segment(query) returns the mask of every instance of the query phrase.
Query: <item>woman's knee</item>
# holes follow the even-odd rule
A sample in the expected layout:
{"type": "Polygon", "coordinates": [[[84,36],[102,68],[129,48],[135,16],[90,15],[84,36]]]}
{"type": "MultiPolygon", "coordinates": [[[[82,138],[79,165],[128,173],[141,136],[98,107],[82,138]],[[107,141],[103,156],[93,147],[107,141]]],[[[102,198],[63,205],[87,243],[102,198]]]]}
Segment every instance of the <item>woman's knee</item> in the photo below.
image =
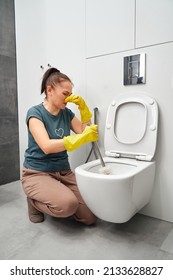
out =
{"type": "Polygon", "coordinates": [[[66,199],[66,202],[64,202],[62,209],[64,217],[68,217],[73,215],[77,210],[79,205],[79,203],[76,197],[75,196],[73,197],[74,196],[70,197],[67,201],[66,199]]]}

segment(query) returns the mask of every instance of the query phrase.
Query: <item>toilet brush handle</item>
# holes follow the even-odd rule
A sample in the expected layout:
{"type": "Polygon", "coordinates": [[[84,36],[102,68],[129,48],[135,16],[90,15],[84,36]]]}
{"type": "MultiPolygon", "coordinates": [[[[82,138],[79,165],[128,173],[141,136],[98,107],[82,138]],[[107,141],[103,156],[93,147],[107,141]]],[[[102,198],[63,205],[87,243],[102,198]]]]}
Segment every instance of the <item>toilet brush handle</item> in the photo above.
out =
{"type": "Polygon", "coordinates": [[[94,148],[95,148],[98,155],[100,159],[102,167],[105,167],[105,163],[102,156],[97,142],[93,142],[94,146],[94,148]]]}
{"type": "MultiPolygon", "coordinates": [[[[97,142],[93,142],[92,144],[93,144],[94,149],[96,152],[101,162],[102,167],[105,167],[105,163],[102,156],[97,142]]],[[[94,109],[94,124],[97,124],[97,115],[98,109],[96,106],[94,109]]]]}

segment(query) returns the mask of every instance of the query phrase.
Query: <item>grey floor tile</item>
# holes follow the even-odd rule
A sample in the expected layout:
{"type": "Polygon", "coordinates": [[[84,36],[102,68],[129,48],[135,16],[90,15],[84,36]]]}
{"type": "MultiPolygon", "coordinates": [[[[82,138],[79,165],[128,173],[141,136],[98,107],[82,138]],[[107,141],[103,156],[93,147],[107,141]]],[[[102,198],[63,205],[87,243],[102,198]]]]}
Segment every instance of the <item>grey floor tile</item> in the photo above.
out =
{"type": "Polygon", "coordinates": [[[173,254],[173,228],[169,233],[167,237],[164,241],[161,247],[161,249],[172,254],[173,254]]]}
{"type": "Polygon", "coordinates": [[[75,221],[71,218],[65,219],[58,219],[48,216],[43,223],[38,224],[34,224],[30,222],[27,216],[27,210],[26,199],[21,187],[20,181],[0,186],[0,252],[0,260],[47,260],[63,260],[70,259],[75,260],[79,259],[84,260],[103,260],[109,259],[132,260],[136,259],[143,260],[157,260],[161,259],[169,260],[173,260],[173,248],[172,244],[173,236],[173,224],[139,214],[135,215],[131,220],[123,224],[118,224],[110,223],[105,221],[99,220],[95,226],[85,226],[75,221]]]}

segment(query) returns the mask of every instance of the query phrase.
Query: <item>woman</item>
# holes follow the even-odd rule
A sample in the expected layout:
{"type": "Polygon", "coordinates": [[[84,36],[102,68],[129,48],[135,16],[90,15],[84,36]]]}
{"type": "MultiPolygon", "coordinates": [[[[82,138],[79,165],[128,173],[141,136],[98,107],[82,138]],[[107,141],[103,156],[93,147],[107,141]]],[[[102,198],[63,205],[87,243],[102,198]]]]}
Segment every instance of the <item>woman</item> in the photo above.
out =
{"type": "Polygon", "coordinates": [[[71,151],[88,142],[98,141],[97,125],[86,126],[90,123],[90,119],[92,115],[82,97],[72,94],[72,83],[69,77],[55,68],[49,68],[44,74],[41,86],[41,94],[45,92],[45,97],[44,102],[29,109],[27,113],[26,121],[28,129],[28,147],[25,152],[25,158],[22,173],[22,183],[24,191],[27,197],[29,220],[34,223],[44,222],[44,212],[57,218],[73,216],[78,221],[88,225],[95,223],[96,218],[92,212],[88,209],[81,196],[78,189],[74,173],[71,171],[68,159],[67,151],[71,151]],[[75,103],[79,109],[81,117],[81,122],[70,109],[66,108],[67,102],[75,103]],[[76,134],[69,135],[71,130],[76,134]]]}

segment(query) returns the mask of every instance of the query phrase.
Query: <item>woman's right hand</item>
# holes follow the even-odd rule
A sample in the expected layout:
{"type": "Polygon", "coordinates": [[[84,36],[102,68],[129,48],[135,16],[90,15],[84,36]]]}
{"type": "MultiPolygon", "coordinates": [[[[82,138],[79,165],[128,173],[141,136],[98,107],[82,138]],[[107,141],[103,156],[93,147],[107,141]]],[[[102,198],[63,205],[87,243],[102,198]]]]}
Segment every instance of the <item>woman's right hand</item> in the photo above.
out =
{"type": "Polygon", "coordinates": [[[65,145],[66,150],[70,152],[89,142],[94,142],[98,140],[98,126],[96,125],[90,125],[92,126],[87,126],[81,134],[74,134],[63,138],[64,142],[64,147],[65,145]]]}

